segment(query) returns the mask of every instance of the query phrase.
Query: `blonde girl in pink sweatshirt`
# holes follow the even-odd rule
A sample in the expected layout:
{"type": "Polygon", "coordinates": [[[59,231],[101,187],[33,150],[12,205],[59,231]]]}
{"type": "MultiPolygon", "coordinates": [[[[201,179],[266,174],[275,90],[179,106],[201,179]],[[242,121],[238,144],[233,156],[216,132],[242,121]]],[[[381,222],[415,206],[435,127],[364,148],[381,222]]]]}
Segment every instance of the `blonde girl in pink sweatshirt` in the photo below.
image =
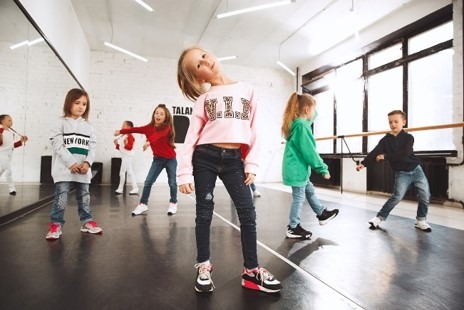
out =
{"type": "Polygon", "coordinates": [[[196,219],[197,263],[195,267],[197,271],[195,286],[196,292],[213,292],[214,286],[211,276],[213,267],[210,261],[210,229],[214,207],[213,194],[217,177],[221,179],[235,205],[240,222],[242,251],[244,261],[242,275],[242,287],[272,293],[281,291],[281,284],[270,272],[259,266],[257,255],[256,214],[249,186],[254,180],[258,166],[257,117],[258,105],[253,88],[245,83],[232,80],[223,73],[220,63],[214,55],[200,47],[193,47],[183,51],[179,59],[177,74],[178,84],[184,96],[194,102],[192,117],[180,157],[180,161],[177,173],[180,193],[189,194],[196,190],[196,219]],[[240,148],[242,144],[248,146],[248,152],[243,161],[240,148]]]}

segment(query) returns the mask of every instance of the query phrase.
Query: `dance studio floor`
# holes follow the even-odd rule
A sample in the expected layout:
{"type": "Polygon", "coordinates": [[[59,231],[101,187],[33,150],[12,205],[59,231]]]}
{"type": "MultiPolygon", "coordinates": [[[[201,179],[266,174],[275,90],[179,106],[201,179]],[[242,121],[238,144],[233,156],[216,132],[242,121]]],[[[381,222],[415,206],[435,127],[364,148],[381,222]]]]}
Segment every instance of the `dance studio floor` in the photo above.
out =
{"type": "Polygon", "coordinates": [[[302,226],[314,233],[310,241],[285,239],[291,195],[289,189],[278,185],[257,184],[263,196],[255,199],[258,227],[258,253],[260,264],[276,275],[283,285],[282,293],[273,295],[244,289],[240,286],[242,261],[238,220],[233,206],[223,186],[219,184],[215,192],[216,207],[212,225],[212,253],[214,292],[210,294],[198,294],[194,289],[196,271],[194,267],[196,252],[194,229],[194,197],[180,194],[178,213],[170,217],[166,215],[169,195],[167,185],[156,183],[151,192],[148,214],[132,217],[131,212],[138,202],[138,196],[114,195],[114,187],[91,185],[94,218],[104,231],[101,236],[80,233],[75,198],[72,194],[65,216],[66,222],[61,240],[45,241],[51,203],[0,226],[0,309],[249,309],[328,309],[332,310],[355,309],[464,309],[464,209],[430,206],[429,219],[433,233],[424,233],[414,228],[415,203],[402,201],[379,230],[370,230],[367,221],[374,216],[387,197],[359,195],[317,188],[320,198],[328,208],[340,208],[339,217],[322,227],[306,203],[302,215],[302,226]]]}

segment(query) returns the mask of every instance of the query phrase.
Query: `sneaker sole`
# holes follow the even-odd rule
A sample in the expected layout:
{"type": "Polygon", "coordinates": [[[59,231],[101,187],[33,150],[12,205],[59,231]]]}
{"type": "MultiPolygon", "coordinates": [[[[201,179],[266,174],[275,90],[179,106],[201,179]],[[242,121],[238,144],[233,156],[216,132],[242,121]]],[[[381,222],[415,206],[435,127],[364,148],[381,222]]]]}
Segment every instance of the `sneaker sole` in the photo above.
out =
{"type": "Polygon", "coordinates": [[[172,215],[176,214],[176,212],[172,213],[174,212],[167,212],[168,217],[169,216],[173,216],[172,215]]]}
{"type": "Polygon", "coordinates": [[[325,220],[321,221],[319,221],[319,224],[322,226],[326,224],[337,216],[339,212],[338,212],[329,218],[325,220]]]}
{"type": "Polygon", "coordinates": [[[277,289],[272,289],[266,288],[262,286],[256,284],[250,281],[249,281],[242,279],[242,287],[249,289],[254,290],[260,291],[268,293],[277,293],[281,291],[281,288],[277,289]]]}
{"type": "Polygon", "coordinates": [[[101,230],[97,232],[93,232],[87,229],[81,229],[80,231],[84,233],[97,234],[102,234],[103,232],[103,230],[101,230]]]}
{"type": "Polygon", "coordinates": [[[431,228],[423,229],[419,228],[421,227],[415,226],[415,228],[420,230],[424,232],[432,232],[432,229],[431,228]]]}
{"type": "Polygon", "coordinates": [[[201,290],[196,287],[196,286],[194,287],[196,292],[201,293],[209,293],[213,292],[213,289],[215,288],[211,287],[210,290],[201,290]]]}
{"type": "Polygon", "coordinates": [[[49,241],[57,240],[61,237],[62,233],[61,233],[57,236],[59,237],[46,237],[46,240],[51,240],[49,241]]]}
{"type": "Polygon", "coordinates": [[[299,239],[310,240],[310,239],[312,235],[313,234],[311,234],[304,236],[300,235],[296,235],[288,234],[287,232],[286,237],[289,239],[299,239]]]}

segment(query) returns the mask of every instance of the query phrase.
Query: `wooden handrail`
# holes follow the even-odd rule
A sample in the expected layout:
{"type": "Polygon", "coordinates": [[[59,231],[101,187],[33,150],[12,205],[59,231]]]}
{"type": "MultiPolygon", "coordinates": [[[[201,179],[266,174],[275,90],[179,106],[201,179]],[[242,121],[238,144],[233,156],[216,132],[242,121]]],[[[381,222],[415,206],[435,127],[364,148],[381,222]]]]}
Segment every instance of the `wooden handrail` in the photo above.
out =
{"type": "MultiPolygon", "coordinates": [[[[461,123],[454,123],[438,125],[426,126],[420,127],[405,128],[403,129],[407,132],[420,131],[428,130],[441,129],[447,129],[451,128],[464,127],[464,122],[459,122],[461,123]]],[[[344,135],[332,136],[317,138],[316,139],[317,141],[326,140],[331,140],[339,138],[346,138],[363,136],[367,136],[385,134],[391,132],[391,130],[386,130],[384,131],[365,132],[361,133],[344,135]]]]}

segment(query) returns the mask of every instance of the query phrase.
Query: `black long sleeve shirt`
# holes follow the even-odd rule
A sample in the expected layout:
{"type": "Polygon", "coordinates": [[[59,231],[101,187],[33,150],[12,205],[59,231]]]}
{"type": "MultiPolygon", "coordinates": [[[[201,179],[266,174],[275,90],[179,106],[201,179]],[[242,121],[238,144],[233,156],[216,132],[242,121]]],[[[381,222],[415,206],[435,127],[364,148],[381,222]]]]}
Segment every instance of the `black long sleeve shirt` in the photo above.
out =
{"type": "Polygon", "coordinates": [[[392,169],[396,171],[410,171],[417,167],[420,163],[420,160],[413,152],[414,137],[403,130],[396,136],[388,133],[381,139],[377,145],[366,157],[361,163],[366,167],[376,161],[376,156],[382,154],[384,155],[385,160],[388,160],[392,169]]]}

